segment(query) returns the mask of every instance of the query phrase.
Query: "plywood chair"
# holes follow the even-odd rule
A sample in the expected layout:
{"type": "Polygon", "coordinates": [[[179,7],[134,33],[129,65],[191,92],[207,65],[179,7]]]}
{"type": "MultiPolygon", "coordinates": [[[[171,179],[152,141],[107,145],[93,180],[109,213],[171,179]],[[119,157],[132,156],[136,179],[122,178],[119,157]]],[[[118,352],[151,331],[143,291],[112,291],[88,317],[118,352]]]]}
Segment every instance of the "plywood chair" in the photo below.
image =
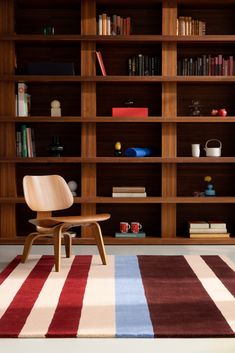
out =
{"type": "Polygon", "coordinates": [[[20,261],[24,263],[27,259],[33,243],[37,239],[41,237],[52,237],[54,242],[55,265],[55,269],[58,273],[60,270],[61,254],[61,239],[64,238],[66,257],[70,257],[71,253],[71,244],[72,242],[71,235],[68,231],[71,227],[94,225],[96,226],[97,230],[94,235],[100,256],[103,264],[106,265],[106,257],[102,234],[100,226],[98,222],[104,221],[110,218],[110,214],[96,214],[89,216],[70,216],[52,217],[52,211],[67,209],[73,204],[74,200],[73,196],[66,182],[61,176],[57,175],[30,176],[28,175],[23,178],[23,187],[25,200],[30,209],[37,212],[37,219],[31,219],[28,221],[36,226],[36,232],[31,233],[26,237],[23,254],[20,261]]]}

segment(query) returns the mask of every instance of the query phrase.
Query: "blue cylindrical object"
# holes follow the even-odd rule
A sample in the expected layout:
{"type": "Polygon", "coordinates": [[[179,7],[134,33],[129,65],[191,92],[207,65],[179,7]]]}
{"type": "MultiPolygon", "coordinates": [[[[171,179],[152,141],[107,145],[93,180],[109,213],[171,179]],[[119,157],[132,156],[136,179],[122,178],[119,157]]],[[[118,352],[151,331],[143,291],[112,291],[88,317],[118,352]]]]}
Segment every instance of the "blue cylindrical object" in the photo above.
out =
{"type": "Polygon", "coordinates": [[[144,147],[146,148],[137,147],[133,147],[131,148],[127,148],[124,153],[126,157],[145,157],[153,155],[153,150],[152,148],[144,147]]]}

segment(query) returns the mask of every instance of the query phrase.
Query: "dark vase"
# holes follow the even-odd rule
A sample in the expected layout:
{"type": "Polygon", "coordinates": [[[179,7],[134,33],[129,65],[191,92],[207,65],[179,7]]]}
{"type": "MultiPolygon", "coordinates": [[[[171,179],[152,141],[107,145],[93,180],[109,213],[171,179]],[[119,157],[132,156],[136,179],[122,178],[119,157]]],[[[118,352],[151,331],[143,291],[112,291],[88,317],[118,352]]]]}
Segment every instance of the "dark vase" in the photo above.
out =
{"type": "Polygon", "coordinates": [[[64,148],[61,144],[60,140],[60,136],[53,136],[52,138],[52,142],[49,146],[49,151],[51,156],[56,157],[60,157],[63,152],[64,148]]]}

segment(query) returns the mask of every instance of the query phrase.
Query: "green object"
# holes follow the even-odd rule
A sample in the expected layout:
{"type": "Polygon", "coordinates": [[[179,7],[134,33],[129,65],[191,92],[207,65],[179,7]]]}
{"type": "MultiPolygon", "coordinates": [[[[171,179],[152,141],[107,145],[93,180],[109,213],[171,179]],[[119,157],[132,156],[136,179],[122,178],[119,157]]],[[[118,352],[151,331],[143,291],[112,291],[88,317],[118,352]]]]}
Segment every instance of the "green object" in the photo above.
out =
{"type": "Polygon", "coordinates": [[[46,35],[54,35],[54,27],[48,26],[49,27],[44,27],[43,30],[43,34],[46,35]]]}
{"type": "Polygon", "coordinates": [[[143,238],[147,235],[146,234],[145,232],[133,233],[126,233],[116,232],[115,235],[115,237],[124,238],[143,238]]]}

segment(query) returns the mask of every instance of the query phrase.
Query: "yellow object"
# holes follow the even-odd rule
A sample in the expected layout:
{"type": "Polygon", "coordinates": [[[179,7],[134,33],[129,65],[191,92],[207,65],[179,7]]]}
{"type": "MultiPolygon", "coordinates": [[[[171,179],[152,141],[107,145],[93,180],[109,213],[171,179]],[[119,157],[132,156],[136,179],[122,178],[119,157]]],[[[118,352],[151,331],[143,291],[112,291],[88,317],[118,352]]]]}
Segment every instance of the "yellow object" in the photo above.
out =
{"type": "Polygon", "coordinates": [[[213,179],[212,178],[211,176],[205,176],[204,179],[204,181],[209,182],[213,179]]]}
{"type": "Polygon", "coordinates": [[[121,150],[121,143],[119,141],[115,143],[115,150],[121,150]]]}

